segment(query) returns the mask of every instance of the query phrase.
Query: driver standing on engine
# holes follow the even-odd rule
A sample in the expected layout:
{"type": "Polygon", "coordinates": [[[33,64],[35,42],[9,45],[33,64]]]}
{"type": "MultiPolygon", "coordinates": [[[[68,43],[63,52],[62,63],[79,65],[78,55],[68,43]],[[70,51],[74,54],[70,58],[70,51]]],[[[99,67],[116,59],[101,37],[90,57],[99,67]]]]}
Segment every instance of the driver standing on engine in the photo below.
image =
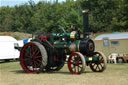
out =
{"type": "Polygon", "coordinates": [[[70,32],[72,32],[72,33],[75,37],[76,39],[80,39],[80,32],[76,26],[75,25],[71,25],[70,32]]]}
{"type": "Polygon", "coordinates": [[[74,31],[78,31],[78,29],[75,25],[71,25],[70,32],[74,31]]]}

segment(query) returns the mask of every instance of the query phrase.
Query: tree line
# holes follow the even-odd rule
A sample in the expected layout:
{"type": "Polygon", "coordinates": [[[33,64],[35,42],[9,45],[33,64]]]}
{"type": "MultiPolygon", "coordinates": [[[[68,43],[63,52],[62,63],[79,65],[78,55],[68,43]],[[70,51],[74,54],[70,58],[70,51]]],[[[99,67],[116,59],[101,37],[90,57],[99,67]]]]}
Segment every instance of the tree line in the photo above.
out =
{"type": "Polygon", "coordinates": [[[128,31],[128,4],[127,0],[74,0],[66,0],[65,2],[59,3],[58,0],[51,2],[41,1],[36,4],[31,0],[27,3],[22,5],[17,6],[17,5],[13,7],[5,6],[0,7],[0,32],[24,32],[29,33],[48,32],[56,32],[58,29],[58,25],[59,25],[63,26],[68,32],[72,24],[73,25],[77,26],[82,32],[83,28],[82,10],[86,8],[87,9],[89,10],[89,31],[94,32],[112,32],[119,31],[123,32],[128,31]]]}

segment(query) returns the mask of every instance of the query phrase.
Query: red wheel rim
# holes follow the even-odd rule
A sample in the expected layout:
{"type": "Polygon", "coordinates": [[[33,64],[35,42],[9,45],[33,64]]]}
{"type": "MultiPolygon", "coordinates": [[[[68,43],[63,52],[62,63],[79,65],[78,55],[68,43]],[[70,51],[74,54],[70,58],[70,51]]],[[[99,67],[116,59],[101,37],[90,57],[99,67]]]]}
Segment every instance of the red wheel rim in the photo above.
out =
{"type": "Polygon", "coordinates": [[[103,72],[105,70],[106,66],[106,61],[104,60],[106,60],[104,56],[101,54],[97,52],[96,53],[95,51],[94,56],[98,56],[99,58],[100,59],[96,62],[92,62],[90,65],[90,69],[91,67],[92,71],[97,72],[103,72]]]}
{"type": "Polygon", "coordinates": [[[42,66],[42,56],[40,50],[36,44],[34,43],[30,43],[32,42],[25,44],[21,51],[20,56],[20,62],[23,69],[25,71],[29,73],[38,73],[36,72],[40,71],[40,67],[42,66]]]}
{"type": "Polygon", "coordinates": [[[69,56],[68,61],[68,65],[69,71],[73,74],[79,74],[84,70],[82,69],[83,67],[82,61],[80,55],[76,53],[73,53],[69,56]]]}

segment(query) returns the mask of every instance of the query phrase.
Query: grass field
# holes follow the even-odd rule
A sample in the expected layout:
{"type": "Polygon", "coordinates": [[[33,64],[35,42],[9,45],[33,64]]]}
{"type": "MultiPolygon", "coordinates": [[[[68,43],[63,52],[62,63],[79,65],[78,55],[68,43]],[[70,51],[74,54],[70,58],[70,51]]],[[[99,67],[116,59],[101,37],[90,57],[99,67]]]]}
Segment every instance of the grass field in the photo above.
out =
{"type": "Polygon", "coordinates": [[[128,63],[118,64],[109,64],[108,63],[107,68],[104,72],[100,73],[96,73],[91,71],[89,67],[86,67],[85,72],[80,75],[73,75],[69,72],[66,63],[64,67],[64,68],[57,72],[49,73],[30,74],[24,72],[20,66],[19,62],[10,62],[6,63],[0,62],[0,85],[128,85],[128,63]]]}
{"type": "Polygon", "coordinates": [[[0,32],[0,36],[11,36],[17,39],[17,40],[25,38],[31,38],[32,36],[32,34],[25,33],[19,32],[0,32]]]}

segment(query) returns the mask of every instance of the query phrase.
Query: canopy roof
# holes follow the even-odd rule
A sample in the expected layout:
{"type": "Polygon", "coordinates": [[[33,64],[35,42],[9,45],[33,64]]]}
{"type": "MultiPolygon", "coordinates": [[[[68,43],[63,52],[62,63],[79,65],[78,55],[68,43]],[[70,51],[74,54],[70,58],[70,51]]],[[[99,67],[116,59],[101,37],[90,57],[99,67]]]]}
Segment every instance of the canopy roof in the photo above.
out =
{"type": "Polygon", "coordinates": [[[106,34],[102,34],[96,37],[94,40],[102,40],[103,38],[114,39],[128,39],[128,32],[124,32],[126,33],[116,33],[106,34]]]}

